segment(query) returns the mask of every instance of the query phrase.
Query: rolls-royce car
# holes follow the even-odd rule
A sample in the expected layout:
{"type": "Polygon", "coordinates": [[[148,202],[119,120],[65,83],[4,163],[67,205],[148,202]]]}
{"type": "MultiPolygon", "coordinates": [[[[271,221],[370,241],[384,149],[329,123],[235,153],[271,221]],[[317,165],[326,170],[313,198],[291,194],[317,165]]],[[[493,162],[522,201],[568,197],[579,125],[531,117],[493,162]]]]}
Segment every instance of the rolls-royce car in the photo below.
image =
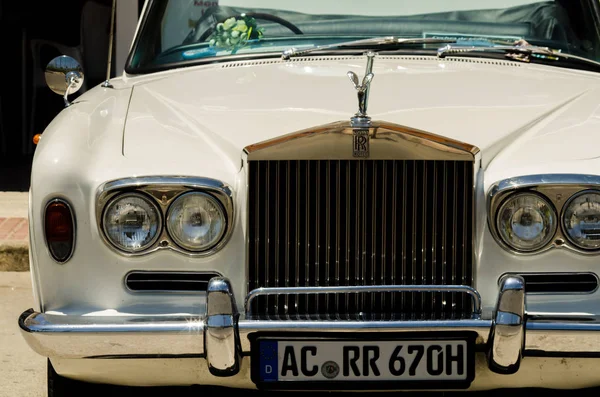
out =
{"type": "Polygon", "coordinates": [[[579,389],[600,386],[600,255],[600,3],[596,0],[391,1],[285,0],[148,0],[144,6],[124,73],[74,97],[86,74],[73,59],[62,56],[47,66],[49,88],[64,96],[66,105],[40,136],[32,166],[30,197],[30,262],[35,304],[17,319],[24,338],[34,351],[47,358],[49,396],[69,395],[77,387],[94,383],[136,386],[192,385],[265,390],[484,390],[527,387],[579,389]]]}

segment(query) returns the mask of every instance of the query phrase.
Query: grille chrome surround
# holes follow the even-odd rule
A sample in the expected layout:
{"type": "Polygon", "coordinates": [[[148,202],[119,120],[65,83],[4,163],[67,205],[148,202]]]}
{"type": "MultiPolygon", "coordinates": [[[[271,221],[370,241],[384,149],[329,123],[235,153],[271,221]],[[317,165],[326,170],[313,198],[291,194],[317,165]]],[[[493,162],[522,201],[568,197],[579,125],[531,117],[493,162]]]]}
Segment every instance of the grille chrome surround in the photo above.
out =
{"type": "Polygon", "coordinates": [[[412,292],[446,292],[453,293],[455,292],[468,294],[472,303],[472,319],[479,319],[481,315],[481,297],[478,291],[471,287],[458,285],[448,285],[444,286],[436,285],[380,285],[366,286],[342,286],[320,287],[299,287],[277,288],[259,288],[251,291],[246,297],[244,305],[246,317],[248,319],[253,319],[252,305],[254,300],[260,296],[279,295],[308,294],[323,294],[356,293],[379,292],[399,292],[403,291],[412,292]]]}
{"type": "MultiPolygon", "coordinates": [[[[264,288],[405,285],[447,285],[472,287],[474,277],[474,204],[477,148],[434,135],[400,126],[375,122],[370,129],[371,159],[352,158],[352,129],[346,121],[282,137],[247,147],[248,203],[247,258],[248,291],[264,288]]],[[[354,293],[324,294],[282,294],[256,297],[250,309],[257,317],[266,319],[423,320],[469,318],[474,314],[467,294],[443,292],[358,292],[354,293]]]]}

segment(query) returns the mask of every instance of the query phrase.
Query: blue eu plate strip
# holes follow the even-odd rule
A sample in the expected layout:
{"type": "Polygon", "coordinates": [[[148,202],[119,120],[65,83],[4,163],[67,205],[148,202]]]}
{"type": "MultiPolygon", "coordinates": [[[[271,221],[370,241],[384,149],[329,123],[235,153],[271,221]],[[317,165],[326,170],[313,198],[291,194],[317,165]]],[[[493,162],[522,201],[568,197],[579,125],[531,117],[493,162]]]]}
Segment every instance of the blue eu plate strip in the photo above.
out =
{"type": "Polygon", "coordinates": [[[260,379],[267,382],[272,381],[277,381],[278,371],[278,345],[276,341],[260,341],[260,358],[259,362],[260,368],[260,379]]]}

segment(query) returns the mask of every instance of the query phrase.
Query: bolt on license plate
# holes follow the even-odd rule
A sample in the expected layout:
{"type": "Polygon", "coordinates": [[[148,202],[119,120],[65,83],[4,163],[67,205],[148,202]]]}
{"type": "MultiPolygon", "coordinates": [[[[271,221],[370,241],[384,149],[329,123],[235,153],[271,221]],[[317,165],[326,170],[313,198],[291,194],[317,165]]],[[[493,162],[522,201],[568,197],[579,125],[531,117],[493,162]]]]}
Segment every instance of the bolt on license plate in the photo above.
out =
{"type": "Polygon", "coordinates": [[[258,338],[253,356],[253,380],[261,386],[266,387],[301,383],[305,386],[310,384],[335,386],[339,382],[347,388],[360,388],[363,383],[379,388],[400,387],[409,386],[419,388],[440,388],[440,384],[445,384],[449,388],[467,388],[474,377],[474,347],[469,338],[384,340],[370,340],[292,339],[258,338]]]}

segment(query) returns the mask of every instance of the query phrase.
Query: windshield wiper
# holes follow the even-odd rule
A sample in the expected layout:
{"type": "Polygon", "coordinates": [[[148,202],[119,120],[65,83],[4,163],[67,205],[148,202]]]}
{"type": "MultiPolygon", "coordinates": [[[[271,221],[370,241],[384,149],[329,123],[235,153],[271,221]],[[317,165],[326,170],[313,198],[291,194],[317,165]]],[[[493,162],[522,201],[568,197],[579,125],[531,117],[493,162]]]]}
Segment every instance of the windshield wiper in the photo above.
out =
{"type": "Polygon", "coordinates": [[[367,47],[380,46],[388,46],[393,45],[400,46],[418,44],[433,44],[456,43],[455,39],[420,38],[401,38],[393,36],[388,36],[386,37],[379,37],[364,39],[350,41],[332,44],[313,47],[306,49],[298,49],[293,47],[285,50],[282,53],[282,59],[288,60],[292,57],[301,56],[312,52],[336,48],[352,47],[369,46],[367,47]]]}
{"type": "Polygon", "coordinates": [[[493,52],[504,53],[507,58],[522,62],[531,62],[532,59],[538,59],[555,61],[566,60],[580,62],[600,68],[600,63],[587,58],[566,53],[546,47],[532,45],[523,40],[519,40],[513,45],[479,46],[453,46],[449,44],[438,49],[437,54],[438,58],[444,58],[447,56],[459,56],[476,52],[493,52]]]}

